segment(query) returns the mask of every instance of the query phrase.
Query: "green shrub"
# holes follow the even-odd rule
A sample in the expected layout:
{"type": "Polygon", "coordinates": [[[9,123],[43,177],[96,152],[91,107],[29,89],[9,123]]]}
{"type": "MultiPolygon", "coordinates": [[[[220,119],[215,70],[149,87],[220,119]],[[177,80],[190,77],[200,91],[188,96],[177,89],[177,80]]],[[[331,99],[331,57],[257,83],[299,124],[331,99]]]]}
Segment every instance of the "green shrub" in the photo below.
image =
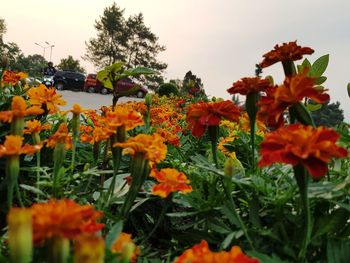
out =
{"type": "Polygon", "coordinates": [[[179,91],[176,85],[175,85],[171,83],[162,83],[157,90],[157,93],[161,96],[169,96],[171,94],[175,95],[179,95],[179,91]]]}

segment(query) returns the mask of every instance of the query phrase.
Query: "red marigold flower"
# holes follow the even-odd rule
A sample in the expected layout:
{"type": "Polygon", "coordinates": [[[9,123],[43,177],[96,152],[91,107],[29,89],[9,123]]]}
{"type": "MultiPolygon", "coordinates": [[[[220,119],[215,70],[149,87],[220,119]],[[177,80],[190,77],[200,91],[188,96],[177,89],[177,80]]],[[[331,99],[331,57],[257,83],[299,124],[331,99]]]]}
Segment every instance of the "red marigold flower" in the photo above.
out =
{"type": "Polygon", "coordinates": [[[97,211],[90,205],[80,205],[72,200],[66,199],[61,200],[50,200],[46,203],[34,203],[31,208],[32,213],[33,235],[34,244],[38,244],[48,239],[50,239],[56,236],[64,238],[72,239],[81,234],[88,233],[93,233],[101,230],[104,226],[103,224],[99,224],[95,221],[102,217],[102,212],[97,211]]]}
{"type": "Polygon", "coordinates": [[[27,74],[22,72],[17,73],[17,72],[6,70],[5,69],[3,76],[3,82],[8,84],[12,84],[14,86],[21,80],[27,77],[27,74]]]}
{"type": "Polygon", "coordinates": [[[211,263],[215,262],[230,263],[259,263],[258,259],[251,258],[244,254],[238,246],[233,246],[230,251],[226,252],[227,251],[217,252],[212,252],[209,247],[207,242],[204,240],[202,240],[201,243],[195,245],[191,248],[184,251],[183,254],[178,257],[173,263],[211,263]]]}
{"type": "Polygon", "coordinates": [[[264,58],[263,61],[258,65],[262,68],[264,68],[274,64],[278,62],[291,61],[299,60],[303,58],[303,55],[311,55],[314,51],[314,50],[308,47],[302,47],[298,45],[297,44],[295,40],[294,42],[284,43],[280,46],[279,45],[275,45],[274,49],[263,55],[264,58]]]}
{"type": "Polygon", "coordinates": [[[323,127],[314,128],[311,126],[305,126],[298,124],[294,124],[286,127],[280,128],[274,132],[266,134],[262,143],[260,151],[261,157],[259,164],[260,167],[270,165],[274,163],[279,162],[290,164],[294,166],[301,163],[309,171],[310,175],[316,178],[324,176],[328,169],[327,165],[333,157],[346,157],[348,153],[346,149],[336,145],[336,142],[340,136],[334,130],[323,127]]]}
{"type": "Polygon", "coordinates": [[[192,135],[197,137],[201,137],[205,131],[208,126],[219,126],[221,119],[226,119],[232,121],[238,121],[241,113],[239,107],[235,105],[232,101],[226,100],[228,101],[210,102],[209,103],[203,102],[197,102],[199,103],[189,105],[187,114],[186,119],[189,124],[189,126],[192,130],[192,135]]]}
{"type": "Polygon", "coordinates": [[[176,134],[176,132],[171,132],[165,129],[159,128],[156,131],[157,135],[158,134],[165,139],[165,141],[172,145],[176,147],[179,147],[180,145],[180,139],[176,134]]]}
{"type": "Polygon", "coordinates": [[[240,80],[233,83],[232,87],[227,90],[229,94],[234,94],[238,93],[242,95],[246,95],[252,92],[257,92],[264,91],[272,85],[268,79],[262,79],[259,77],[245,77],[240,80]]]}
{"type": "Polygon", "coordinates": [[[258,114],[260,118],[266,120],[269,125],[273,127],[280,127],[284,124],[283,117],[283,113],[288,107],[293,105],[301,101],[305,98],[309,98],[318,103],[323,103],[329,100],[329,95],[323,92],[326,90],[319,90],[314,88],[314,84],[315,78],[309,77],[307,75],[307,68],[304,72],[294,75],[286,77],[283,84],[277,87],[271,87],[266,90],[266,96],[262,96],[258,104],[260,107],[258,114]]]}
{"type": "Polygon", "coordinates": [[[164,168],[159,171],[155,169],[151,170],[150,176],[155,178],[160,184],[153,186],[152,190],[152,194],[157,195],[163,198],[166,198],[170,193],[174,192],[179,191],[183,193],[187,193],[192,192],[192,188],[189,184],[190,181],[189,181],[184,173],[180,172],[175,169],[171,168],[164,168]]]}

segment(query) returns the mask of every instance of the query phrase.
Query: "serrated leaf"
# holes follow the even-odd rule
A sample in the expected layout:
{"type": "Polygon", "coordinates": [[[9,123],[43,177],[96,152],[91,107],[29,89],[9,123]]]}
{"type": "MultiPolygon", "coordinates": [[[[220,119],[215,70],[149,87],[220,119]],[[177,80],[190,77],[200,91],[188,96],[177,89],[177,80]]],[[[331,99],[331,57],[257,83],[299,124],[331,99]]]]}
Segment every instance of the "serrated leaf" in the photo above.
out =
{"type": "Polygon", "coordinates": [[[106,237],[106,245],[109,250],[118,238],[121,232],[122,232],[123,226],[123,220],[119,220],[116,224],[114,224],[110,231],[108,233],[106,237]]]}
{"type": "Polygon", "coordinates": [[[315,61],[312,65],[310,71],[310,76],[317,77],[318,77],[322,76],[326,69],[328,65],[329,59],[329,54],[322,56],[315,61]]]}

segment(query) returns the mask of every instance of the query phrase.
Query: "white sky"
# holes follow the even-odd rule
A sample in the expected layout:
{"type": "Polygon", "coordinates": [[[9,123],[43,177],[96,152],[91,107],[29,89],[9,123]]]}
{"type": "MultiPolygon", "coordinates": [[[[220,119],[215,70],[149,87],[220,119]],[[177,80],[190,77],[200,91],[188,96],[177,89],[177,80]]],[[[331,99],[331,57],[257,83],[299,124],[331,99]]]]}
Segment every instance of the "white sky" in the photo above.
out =
{"type": "MultiPolygon", "coordinates": [[[[263,54],[272,49],[275,44],[297,40],[299,45],[312,47],[316,52],[307,58],[312,61],[325,54],[330,54],[330,64],[325,74],[328,78],[324,86],[329,89],[332,101],[340,101],[347,120],[350,121],[350,99],[347,95],[346,86],[350,79],[350,15],[350,0],[321,0],[315,1],[296,0],[292,1],[282,0],[120,0],[115,2],[124,9],[126,16],[143,12],[145,23],[159,38],[159,43],[165,45],[168,49],[158,57],[169,65],[165,75],[167,79],[178,78],[182,79],[188,70],[201,77],[208,95],[230,98],[226,90],[235,81],[243,77],[253,75],[256,63],[260,62],[263,54]]],[[[114,1],[104,0],[62,0],[58,1],[28,0],[0,0],[0,16],[6,20],[8,30],[4,41],[17,43],[26,55],[38,53],[42,55],[43,49],[33,43],[37,43],[44,45],[45,40],[55,45],[52,51],[52,61],[56,63],[70,55],[79,60],[85,53],[85,41],[96,36],[94,21],[102,15],[104,8],[111,5],[114,1]]],[[[273,75],[277,82],[282,82],[282,69],[280,63],[264,70],[264,75],[273,75]]],[[[95,70],[88,62],[81,61],[89,73],[95,70]]],[[[46,58],[49,59],[50,50],[46,48],[46,58]]]]}

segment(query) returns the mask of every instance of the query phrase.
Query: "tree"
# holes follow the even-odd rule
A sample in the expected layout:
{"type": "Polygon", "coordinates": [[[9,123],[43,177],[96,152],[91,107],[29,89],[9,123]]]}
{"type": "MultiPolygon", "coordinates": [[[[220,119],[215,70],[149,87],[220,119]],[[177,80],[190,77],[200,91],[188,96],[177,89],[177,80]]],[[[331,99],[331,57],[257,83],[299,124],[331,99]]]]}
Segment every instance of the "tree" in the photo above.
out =
{"type": "MultiPolygon", "coordinates": [[[[127,19],[124,18],[124,11],[114,3],[109,7],[105,8],[103,14],[97,22],[96,20],[94,26],[97,31],[97,36],[86,42],[86,53],[83,58],[93,63],[98,68],[102,68],[120,61],[124,63],[127,68],[142,67],[148,67],[161,73],[168,65],[157,60],[157,56],[160,52],[165,50],[165,46],[158,44],[158,38],[144,23],[144,18],[142,14],[131,16],[127,19]]],[[[162,77],[159,75],[149,75],[141,77],[152,83],[147,83],[152,85],[156,82],[162,82],[162,77]]]]}
{"type": "Polygon", "coordinates": [[[182,91],[185,92],[192,94],[200,94],[198,93],[206,94],[204,93],[203,84],[201,78],[200,78],[195,75],[190,71],[188,71],[185,75],[182,84],[182,91]]]}
{"type": "MultiPolygon", "coordinates": [[[[317,126],[321,126],[334,127],[341,123],[344,119],[344,116],[343,111],[340,107],[340,102],[337,101],[336,103],[332,103],[328,102],[324,104],[323,104],[321,108],[312,112],[312,116],[316,125],[317,126]]],[[[312,104],[311,101],[310,104],[312,104]]]]}
{"type": "Polygon", "coordinates": [[[7,29],[6,24],[4,19],[0,18],[0,47],[3,43],[3,35],[6,33],[7,29]]]}
{"type": "Polygon", "coordinates": [[[86,73],[86,71],[80,64],[79,60],[75,60],[70,54],[67,58],[61,59],[59,64],[57,66],[58,69],[65,70],[70,70],[79,72],[84,73],[86,73]]]}
{"type": "Polygon", "coordinates": [[[25,56],[21,53],[16,60],[16,63],[12,66],[12,70],[28,72],[29,76],[38,77],[42,77],[42,73],[45,66],[46,67],[48,62],[46,60],[42,55],[37,54],[25,56]]]}

